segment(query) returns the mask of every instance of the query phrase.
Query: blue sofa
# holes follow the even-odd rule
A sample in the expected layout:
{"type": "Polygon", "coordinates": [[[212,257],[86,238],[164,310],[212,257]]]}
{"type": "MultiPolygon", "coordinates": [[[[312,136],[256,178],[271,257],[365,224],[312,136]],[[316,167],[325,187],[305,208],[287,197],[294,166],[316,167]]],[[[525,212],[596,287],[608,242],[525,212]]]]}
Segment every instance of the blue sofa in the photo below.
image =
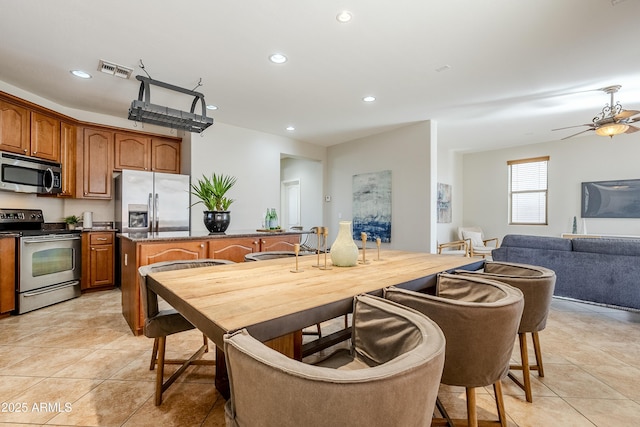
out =
{"type": "Polygon", "coordinates": [[[522,263],[546,267],[555,271],[557,278],[554,295],[623,308],[640,310],[640,239],[579,238],[571,239],[513,234],[505,236],[500,247],[492,251],[492,256],[495,261],[522,263]]]}

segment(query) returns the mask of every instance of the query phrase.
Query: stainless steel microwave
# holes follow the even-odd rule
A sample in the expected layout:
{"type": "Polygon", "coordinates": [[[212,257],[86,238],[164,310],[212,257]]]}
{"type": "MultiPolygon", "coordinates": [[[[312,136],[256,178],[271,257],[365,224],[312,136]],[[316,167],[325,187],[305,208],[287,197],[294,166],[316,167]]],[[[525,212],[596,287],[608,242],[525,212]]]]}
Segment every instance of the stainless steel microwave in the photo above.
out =
{"type": "Polygon", "coordinates": [[[60,163],[4,152],[0,152],[0,189],[3,190],[19,192],[45,194],[56,194],[62,191],[61,167],[60,163]]]}

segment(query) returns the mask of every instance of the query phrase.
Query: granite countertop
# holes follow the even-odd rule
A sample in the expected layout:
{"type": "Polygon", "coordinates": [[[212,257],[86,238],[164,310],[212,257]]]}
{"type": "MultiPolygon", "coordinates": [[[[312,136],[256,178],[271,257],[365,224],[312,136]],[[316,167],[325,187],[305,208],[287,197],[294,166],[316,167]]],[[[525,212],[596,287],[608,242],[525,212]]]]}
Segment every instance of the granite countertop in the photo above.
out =
{"type": "Polygon", "coordinates": [[[268,236],[309,234],[313,232],[308,230],[300,231],[264,232],[259,232],[255,230],[235,230],[211,235],[201,231],[177,231],[155,232],[140,232],[118,233],[117,236],[128,239],[135,242],[154,241],[192,240],[209,239],[234,238],[268,236]]]}

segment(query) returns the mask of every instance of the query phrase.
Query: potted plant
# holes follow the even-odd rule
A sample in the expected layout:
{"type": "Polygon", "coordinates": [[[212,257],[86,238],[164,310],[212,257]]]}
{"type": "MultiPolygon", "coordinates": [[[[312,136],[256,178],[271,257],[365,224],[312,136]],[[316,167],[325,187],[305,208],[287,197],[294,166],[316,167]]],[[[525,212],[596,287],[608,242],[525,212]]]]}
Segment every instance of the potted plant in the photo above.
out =
{"type": "Polygon", "coordinates": [[[72,230],[76,228],[76,226],[80,221],[80,217],[79,217],[75,215],[71,215],[63,218],[64,223],[65,222],[67,229],[72,230]]]}
{"type": "Polygon", "coordinates": [[[204,203],[206,209],[204,212],[204,223],[210,233],[224,233],[230,224],[230,215],[229,208],[235,199],[228,198],[226,194],[233,186],[236,182],[236,178],[229,175],[219,174],[213,173],[210,178],[204,175],[196,184],[191,184],[191,193],[199,199],[199,200],[190,206],[200,203],[204,203]]]}

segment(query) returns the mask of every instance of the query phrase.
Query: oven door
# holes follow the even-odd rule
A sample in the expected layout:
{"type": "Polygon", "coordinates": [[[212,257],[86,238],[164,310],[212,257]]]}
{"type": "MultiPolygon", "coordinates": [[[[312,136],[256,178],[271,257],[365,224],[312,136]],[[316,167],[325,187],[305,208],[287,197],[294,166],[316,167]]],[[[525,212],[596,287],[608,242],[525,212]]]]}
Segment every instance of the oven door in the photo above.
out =
{"type": "Polygon", "coordinates": [[[81,272],[81,237],[77,234],[59,234],[55,235],[25,236],[21,237],[19,280],[19,293],[25,292],[60,283],[80,280],[81,272]]]}

